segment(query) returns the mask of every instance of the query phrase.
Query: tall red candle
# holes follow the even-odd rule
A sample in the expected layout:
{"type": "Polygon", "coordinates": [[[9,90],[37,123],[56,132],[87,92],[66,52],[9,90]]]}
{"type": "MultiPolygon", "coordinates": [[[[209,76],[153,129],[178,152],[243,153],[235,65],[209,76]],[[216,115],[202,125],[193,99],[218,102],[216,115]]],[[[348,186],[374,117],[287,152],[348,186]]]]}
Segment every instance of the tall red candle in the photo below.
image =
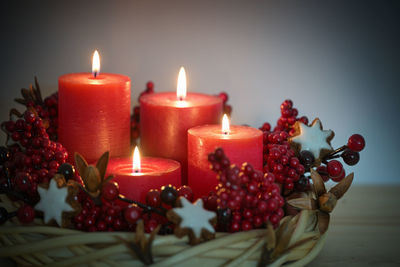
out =
{"type": "Polygon", "coordinates": [[[180,163],[176,161],[168,159],[145,157],[141,159],[141,167],[140,171],[136,173],[133,169],[132,158],[118,158],[110,159],[107,169],[106,177],[110,174],[116,175],[113,180],[117,182],[119,186],[120,192],[122,194],[130,199],[139,201],[145,204],[146,193],[151,189],[159,189],[165,185],[172,184],[178,188],[181,184],[181,172],[180,163]]]}
{"type": "Polygon", "coordinates": [[[140,120],[141,142],[141,148],[145,155],[158,157],[171,158],[180,162],[182,166],[182,183],[187,185],[187,130],[192,127],[205,124],[218,123],[222,115],[222,101],[219,97],[197,93],[189,93],[185,96],[179,97],[175,92],[162,92],[164,93],[149,94],[145,95],[140,98],[140,120]]]}
{"type": "Polygon", "coordinates": [[[206,195],[215,188],[218,183],[215,172],[210,169],[210,163],[208,160],[208,154],[212,153],[217,147],[222,147],[225,153],[230,160],[231,164],[235,164],[239,166],[245,162],[250,163],[255,169],[262,170],[263,162],[263,133],[258,129],[245,126],[231,126],[229,134],[223,132],[220,125],[204,125],[189,129],[188,134],[188,184],[192,189],[196,198],[206,195]]]}
{"type": "Polygon", "coordinates": [[[115,157],[128,156],[130,147],[130,78],[124,75],[103,73],[96,76],[91,73],[74,73],[64,75],[59,78],[59,140],[67,149],[70,155],[74,155],[75,152],[79,152],[89,161],[95,161],[106,151],[110,151],[110,156],[115,157]]]}

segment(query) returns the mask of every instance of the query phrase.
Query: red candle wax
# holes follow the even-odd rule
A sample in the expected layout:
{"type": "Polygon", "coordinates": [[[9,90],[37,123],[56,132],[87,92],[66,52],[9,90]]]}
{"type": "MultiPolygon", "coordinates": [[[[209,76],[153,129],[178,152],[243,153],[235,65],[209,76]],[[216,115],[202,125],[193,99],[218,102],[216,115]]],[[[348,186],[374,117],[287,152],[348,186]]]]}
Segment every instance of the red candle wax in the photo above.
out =
{"type": "Polygon", "coordinates": [[[172,184],[178,188],[181,184],[180,182],[181,178],[181,167],[179,162],[173,160],[160,158],[143,157],[141,160],[141,169],[139,173],[133,172],[132,163],[132,158],[114,158],[109,161],[106,173],[106,177],[111,174],[115,175],[114,181],[119,184],[120,193],[132,200],[136,200],[145,203],[146,197],[146,193],[151,189],[159,189],[165,185],[172,184]]]}
{"type": "Polygon", "coordinates": [[[206,195],[215,188],[218,183],[217,174],[211,170],[207,155],[211,153],[218,147],[222,147],[225,153],[230,160],[231,164],[235,164],[240,166],[245,162],[250,163],[255,169],[262,170],[263,164],[263,133],[258,129],[245,126],[230,126],[230,134],[223,133],[220,125],[205,125],[192,128],[188,130],[188,184],[194,192],[194,197],[197,198],[206,195]]]}
{"type": "Polygon", "coordinates": [[[178,100],[175,92],[162,92],[164,93],[149,94],[145,95],[140,98],[140,120],[141,142],[141,148],[145,155],[176,159],[182,166],[182,184],[187,184],[187,130],[195,126],[206,124],[218,123],[222,115],[222,99],[218,97],[214,96],[196,93],[188,93],[184,100],[178,100]]]}
{"type": "Polygon", "coordinates": [[[59,79],[59,141],[67,148],[71,160],[75,152],[79,152],[90,162],[96,161],[105,151],[109,151],[111,157],[115,157],[128,156],[130,147],[130,78],[122,75],[102,73],[95,78],[92,73],[76,73],[63,75],[59,79]]]}

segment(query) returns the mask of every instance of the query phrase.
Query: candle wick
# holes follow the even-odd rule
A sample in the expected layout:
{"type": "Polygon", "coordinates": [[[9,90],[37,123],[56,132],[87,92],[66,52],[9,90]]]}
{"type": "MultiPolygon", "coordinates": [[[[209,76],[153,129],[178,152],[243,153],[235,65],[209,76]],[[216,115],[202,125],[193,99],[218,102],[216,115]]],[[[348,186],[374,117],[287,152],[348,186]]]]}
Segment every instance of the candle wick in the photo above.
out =
{"type": "Polygon", "coordinates": [[[224,132],[225,135],[228,135],[228,132],[224,132]]]}
{"type": "Polygon", "coordinates": [[[97,76],[97,71],[96,70],[93,74],[95,79],[97,76]]]}
{"type": "Polygon", "coordinates": [[[135,173],[139,173],[139,170],[135,170],[135,173]]]}
{"type": "Polygon", "coordinates": [[[182,101],[183,99],[182,95],[181,97],[180,95],[179,100],[182,101]]]}

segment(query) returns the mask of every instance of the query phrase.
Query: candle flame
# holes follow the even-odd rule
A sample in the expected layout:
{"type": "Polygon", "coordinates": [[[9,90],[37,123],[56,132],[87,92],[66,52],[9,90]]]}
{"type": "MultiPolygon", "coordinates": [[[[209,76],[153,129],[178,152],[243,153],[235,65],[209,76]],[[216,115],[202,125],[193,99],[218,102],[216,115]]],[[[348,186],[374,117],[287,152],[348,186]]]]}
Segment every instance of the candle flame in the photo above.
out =
{"type": "Polygon", "coordinates": [[[228,117],[225,113],[222,120],[222,132],[226,135],[230,133],[230,125],[228,117]]]}
{"type": "Polygon", "coordinates": [[[177,98],[180,100],[184,100],[186,97],[187,88],[186,79],[186,75],[184,67],[181,67],[179,72],[177,86],[177,98]]]}
{"type": "Polygon", "coordinates": [[[100,68],[100,59],[99,54],[97,50],[96,49],[93,55],[92,62],[92,72],[95,78],[97,78],[95,77],[99,74],[100,68]]]}
{"type": "Polygon", "coordinates": [[[141,166],[140,155],[138,147],[136,146],[134,150],[133,156],[133,160],[132,169],[133,173],[140,173],[141,169],[141,166]]]}

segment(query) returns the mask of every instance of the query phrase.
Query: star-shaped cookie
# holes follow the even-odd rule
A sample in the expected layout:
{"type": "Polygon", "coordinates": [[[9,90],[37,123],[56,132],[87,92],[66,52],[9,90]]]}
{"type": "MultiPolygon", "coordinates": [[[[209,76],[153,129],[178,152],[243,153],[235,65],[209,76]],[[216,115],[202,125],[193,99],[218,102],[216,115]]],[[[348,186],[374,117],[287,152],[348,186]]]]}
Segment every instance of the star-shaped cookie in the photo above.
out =
{"type": "Polygon", "coordinates": [[[312,122],[311,126],[308,126],[302,122],[298,121],[294,124],[295,133],[289,140],[294,148],[298,153],[305,150],[310,151],[313,155],[315,159],[315,164],[318,165],[320,164],[322,158],[333,150],[333,149],[330,143],[334,136],[334,132],[331,130],[323,130],[320,120],[317,118],[312,122]]]}
{"type": "Polygon", "coordinates": [[[167,218],[178,226],[175,229],[175,234],[179,237],[186,235],[188,235],[191,244],[195,244],[199,243],[204,240],[208,240],[214,238],[215,234],[215,230],[213,226],[216,221],[216,213],[207,210],[203,208],[203,203],[202,199],[199,199],[193,204],[182,196],[179,200],[182,207],[173,208],[167,212],[167,218]]]}
{"type": "Polygon", "coordinates": [[[63,226],[63,212],[73,212],[74,208],[69,204],[67,202],[68,191],[68,187],[64,186],[59,188],[55,179],[50,180],[49,188],[47,189],[38,186],[38,192],[40,196],[40,200],[35,207],[35,209],[43,212],[44,216],[44,222],[49,223],[53,218],[59,226],[63,226]]]}

